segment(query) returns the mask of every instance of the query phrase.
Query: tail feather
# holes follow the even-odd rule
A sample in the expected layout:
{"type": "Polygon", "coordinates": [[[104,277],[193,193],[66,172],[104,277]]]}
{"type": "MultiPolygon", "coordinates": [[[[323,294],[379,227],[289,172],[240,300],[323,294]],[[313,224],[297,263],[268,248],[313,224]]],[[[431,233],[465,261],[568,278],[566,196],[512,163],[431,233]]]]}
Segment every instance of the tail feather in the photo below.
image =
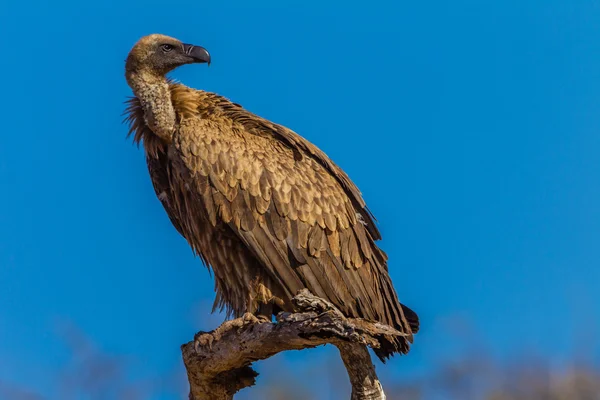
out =
{"type": "Polygon", "coordinates": [[[400,336],[382,335],[377,338],[380,344],[380,348],[373,349],[378,358],[384,363],[392,356],[396,353],[407,354],[413,341],[413,335],[419,331],[420,324],[418,315],[408,307],[402,304],[400,304],[404,317],[408,323],[410,328],[410,332],[406,331],[405,327],[400,324],[400,326],[393,325],[393,327],[409,335],[407,336],[400,336]]]}
{"type": "Polygon", "coordinates": [[[374,267],[378,269],[378,291],[382,295],[385,312],[380,321],[390,326],[403,333],[403,336],[382,335],[378,338],[380,346],[378,349],[374,349],[375,354],[379,357],[382,362],[396,353],[405,354],[409,352],[413,339],[413,335],[419,331],[419,317],[413,310],[399,302],[397,295],[387,271],[385,260],[376,260],[374,267]]]}
{"type": "Polygon", "coordinates": [[[420,328],[420,323],[418,315],[411,309],[403,304],[401,304],[402,310],[404,314],[405,317],[409,323],[412,333],[414,334],[418,332],[420,328]]]}

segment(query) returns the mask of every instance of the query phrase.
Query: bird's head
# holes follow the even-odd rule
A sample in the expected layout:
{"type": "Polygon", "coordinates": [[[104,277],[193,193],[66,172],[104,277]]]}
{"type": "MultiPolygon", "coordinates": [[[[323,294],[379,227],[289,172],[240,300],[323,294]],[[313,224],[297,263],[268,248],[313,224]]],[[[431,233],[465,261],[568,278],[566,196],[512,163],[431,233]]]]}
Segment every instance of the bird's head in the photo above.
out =
{"type": "Polygon", "coordinates": [[[210,64],[211,58],[207,50],[202,47],[189,44],[185,44],[174,38],[158,34],[153,34],[141,38],[134,46],[127,57],[126,64],[126,69],[128,76],[130,73],[147,72],[163,76],[170,71],[182,65],[194,63],[205,63],[210,64]]]}

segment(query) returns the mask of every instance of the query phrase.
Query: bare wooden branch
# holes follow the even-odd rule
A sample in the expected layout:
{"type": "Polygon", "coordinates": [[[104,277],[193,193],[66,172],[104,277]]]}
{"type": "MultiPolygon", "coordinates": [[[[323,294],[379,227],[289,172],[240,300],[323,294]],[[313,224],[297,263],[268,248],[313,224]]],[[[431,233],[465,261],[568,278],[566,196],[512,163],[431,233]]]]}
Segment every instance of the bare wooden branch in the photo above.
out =
{"type": "Polygon", "coordinates": [[[360,344],[347,342],[349,343],[342,343],[336,344],[339,350],[343,361],[349,376],[352,388],[351,400],[381,400],[386,399],[383,389],[376,374],[374,365],[372,364],[370,355],[366,346],[360,344]]]}
{"type": "Polygon", "coordinates": [[[190,385],[190,400],[231,400],[237,391],[253,385],[258,374],[249,366],[255,361],[268,358],[282,351],[307,349],[326,344],[338,346],[352,385],[352,400],[381,400],[386,398],[377,376],[366,346],[379,347],[378,336],[402,336],[402,333],[388,326],[359,319],[345,318],[342,313],[330,303],[311,294],[308,290],[304,289],[294,297],[293,301],[298,313],[279,313],[275,323],[259,319],[251,314],[226,322],[212,332],[200,332],[195,336],[195,340],[181,346],[190,385]]]}

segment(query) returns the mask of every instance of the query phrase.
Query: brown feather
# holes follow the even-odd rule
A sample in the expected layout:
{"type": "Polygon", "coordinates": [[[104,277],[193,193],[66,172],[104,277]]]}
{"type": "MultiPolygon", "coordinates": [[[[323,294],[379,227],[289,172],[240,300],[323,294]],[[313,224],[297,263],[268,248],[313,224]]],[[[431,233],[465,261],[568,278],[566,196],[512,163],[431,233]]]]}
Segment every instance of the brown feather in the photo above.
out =
{"type": "Polygon", "coordinates": [[[308,245],[309,254],[316,258],[320,258],[320,252],[323,248],[322,241],[324,233],[322,229],[317,226],[313,226],[310,232],[310,235],[308,245]]]}
{"type": "Polygon", "coordinates": [[[366,259],[370,259],[372,257],[371,246],[366,236],[366,234],[363,224],[358,223],[353,226],[353,230],[360,245],[360,249],[362,253],[366,259]]]}
{"type": "Polygon", "coordinates": [[[340,255],[340,243],[339,232],[334,230],[335,231],[327,231],[327,238],[329,246],[332,252],[335,257],[339,257],[340,255]]]}
{"type": "Polygon", "coordinates": [[[266,218],[269,229],[272,235],[276,237],[279,240],[285,240],[288,235],[288,221],[284,217],[280,216],[277,212],[272,211],[268,213],[266,218]]]}
{"type": "Polygon", "coordinates": [[[297,227],[298,233],[298,237],[297,246],[300,248],[307,248],[308,244],[308,238],[310,226],[308,224],[301,221],[298,221],[296,225],[297,227]]]}

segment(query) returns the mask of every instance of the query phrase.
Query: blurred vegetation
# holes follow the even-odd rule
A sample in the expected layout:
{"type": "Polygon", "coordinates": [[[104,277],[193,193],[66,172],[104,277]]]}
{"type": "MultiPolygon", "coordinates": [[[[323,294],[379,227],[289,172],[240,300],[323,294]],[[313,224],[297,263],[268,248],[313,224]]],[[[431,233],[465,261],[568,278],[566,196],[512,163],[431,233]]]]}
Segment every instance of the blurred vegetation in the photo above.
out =
{"type": "MultiPolygon", "coordinates": [[[[425,375],[410,382],[404,380],[395,382],[382,378],[387,397],[391,400],[559,400],[600,400],[600,368],[595,364],[574,362],[567,368],[556,370],[551,368],[549,361],[530,356],[504,364],[486,357],[483,353],[475,356],[466,356],[440,363],[425,375]]],[[[253,388],[240,397],[244,399],[295,400],[349,399],[349,383],[341,363],[319,363],[298,373],[282,373],[279,368],[263,372],[257,388],[253,388]],[[329,387],[315,387],[305,382],[311,382],[310,375],[321,376],[329,376],[329,387]]]]}
{"type": "MultiPolygon", "coordinates": [[[[480,349],[472,349],[459,356],[435,363],[424,375],[410,380],[395,381],[387,372],[382,379],[388,399],[393,400],[600,400],[600,366],[590,361],[583,361],[586,357],[572,361],[561,368],[553,367],[547,358],[523,354],[509,362],[499,362],[480,349]]],[[[56,390],[51,393],[38,393],[35,382],[25,387],[4,382],[0,379],[0,400],[47,400],[51,399],[70,400],[96,400],[187,399],[187,384],[183,366],[169,376],[152,379],[136,377],[135,370],[136,361],[102,352],[77,328],[70,326],[62,330],[61,337],[67,344],[72,356],[66,366],[56,374],[56,390]]],[[[256,387],[242,391],[236,399],[243,400],[263,399],[268,400],[333,400],[349,398],[350,386],[345,372],[334,348],[323,353],[313,350],[303,351],[302,362],[290,361],[288,353],[257,364],[260,374],[256,387]]],[[[379,365],[377,370],[384,371],[386,367],[379,365]]]]}
{"type": "Polygon", "coordinates": [[[545,362],[538,360],[521,360],[502,366],[469,358],[446,363],[437,368],[432,374],[416,383],[388,386],[389,399],[422,400],[428,399],[495,400],[600,400],[600,370],[592,365],[574,365],[565,371],[552,371],[545,362]]]}

